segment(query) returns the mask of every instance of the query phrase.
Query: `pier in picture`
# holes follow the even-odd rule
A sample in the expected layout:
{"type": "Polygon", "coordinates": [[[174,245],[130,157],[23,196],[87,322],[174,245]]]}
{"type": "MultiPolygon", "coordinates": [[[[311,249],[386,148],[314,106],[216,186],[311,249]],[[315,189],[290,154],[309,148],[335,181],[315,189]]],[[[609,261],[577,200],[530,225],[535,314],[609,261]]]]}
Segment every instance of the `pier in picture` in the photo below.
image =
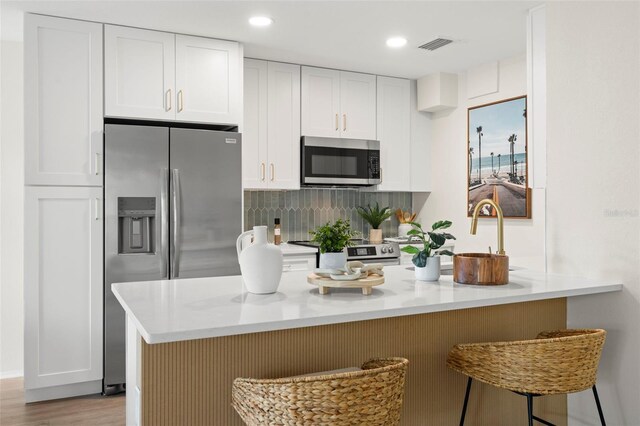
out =
{"type": "MultiPolygon", "coordinates": [[[[526,95],[494,103],[468,108],[468,136],[467,157],[468,190],[467,215],[471,216],[476,204],[483,199],[492,199],[502,208],[505,217],[530,218],[529,198],[530,194],[527,188],[527,177],[528,171],[527,150],[526,95]]],[[[481,211],[481,216],[496,216],[496,211],[487,204],[481,211]]]]}

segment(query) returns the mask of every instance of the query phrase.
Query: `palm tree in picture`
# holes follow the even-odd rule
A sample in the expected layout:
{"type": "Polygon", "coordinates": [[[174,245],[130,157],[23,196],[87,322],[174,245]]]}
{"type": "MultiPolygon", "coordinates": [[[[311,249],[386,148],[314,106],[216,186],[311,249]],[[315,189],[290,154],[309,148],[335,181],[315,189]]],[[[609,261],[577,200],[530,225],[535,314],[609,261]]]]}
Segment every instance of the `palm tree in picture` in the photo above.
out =
{"type": "Polygon", "coordinates": [[[476,128],[479,140],[479,144],[478,149],[479,147],[478,156],[478,181],[481,182],[481,163],[482,159],[481,150],[481,142],[483,134],[482,132],[484,127],[480,126],[476,128]]]}
{"type": "Polygon", "coordinates": [[[471,184],[471,180],[472,164],[474,149],[473,147],[469,147],[469,153],[468,151],[469,159],[469,163],[468,180],[470,186],[471,184]]]}
{"type": "Polygon", "coordinates": [[[491,159],[491,165],[492,173],[496,174],[495,173],[494,164],[494,152],[492,152],[490,153],[491,159]]]}
{"type": "Polygon", "coordinates": [[[516,134],[512,134],[508,139],[508,140],[510,144],[510,153],[511,173],[512,177],[515,177],[514,160],[515,162],[514,146],[517,139],[517,135],[516,134]]]}

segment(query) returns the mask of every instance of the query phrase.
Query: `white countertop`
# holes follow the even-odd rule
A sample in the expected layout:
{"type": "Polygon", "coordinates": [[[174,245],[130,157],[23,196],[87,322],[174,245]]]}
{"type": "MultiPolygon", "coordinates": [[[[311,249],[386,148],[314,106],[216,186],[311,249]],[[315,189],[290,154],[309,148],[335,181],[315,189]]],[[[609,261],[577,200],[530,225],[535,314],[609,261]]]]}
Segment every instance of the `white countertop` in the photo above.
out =
{"type": "Polygon", "coordinates": [[[453,283],[451,276],[442,276],[439,282],[429,283],[414,280],[414,272],[405,265],[384,267],[386,283],[374,288],[371,296],[363,296],[359,289],[332,289],[328,295],[320,295],[317,288],[306,283],[307,271],[284,273],[277,293],[269,295],[256,295],[245,293],[241,276],[156,281],[112,284],[112,290],[146,342],[151,344],[303,327],[487,306],[617,291],[622,290],[622,284],[617,282],[547,274],[525,270],[510,271],[510,284],[502,286],[472,286],[453,283]]]}
{"type": "Polygon", "coordinates": [[[314,254],[314,255],[318,253],[318,249],[311,247],[292,244],[284,243],[279,245],[284,256],[293,255],[303,255],[314,254]]]}

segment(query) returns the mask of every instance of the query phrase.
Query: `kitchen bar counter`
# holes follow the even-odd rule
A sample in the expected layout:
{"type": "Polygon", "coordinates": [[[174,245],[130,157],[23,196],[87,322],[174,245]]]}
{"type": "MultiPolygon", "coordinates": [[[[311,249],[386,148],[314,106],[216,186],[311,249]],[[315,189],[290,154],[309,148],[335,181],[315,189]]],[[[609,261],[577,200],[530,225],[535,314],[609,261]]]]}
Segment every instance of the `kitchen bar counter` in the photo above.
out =
{"type": "MultiPolygon", "coordinates": [[[[466,382],[464,376],[445,368],[446,354],[454,343],[534,338],[540,331],[566,328],[566,298],[622,290],[619,282],[547,274],[523,270],[511,271],[510,284],[503,286],[469,286],[452,283],[452,276],[444,276],[437,283],[415,282],[413,270],[405,265],[384,267],[386,283],[374,289],[370,296],[365,296],[357,289],[331,289],[329,295],[320,295],[317,288],[306,283],[307,271],[284,273],[278,292],[271,295],[254,295],[245,293],[241,276],[114,284],[112,288],[127,314],[127,425],[243,425],[231,406],[231,386],[236,377],[276,378],[360,365],[371,357],[401,356],[409,359],[401,425],[457,424],[466,382]]],[[[526,417],[526,405],[521,397],[478,382],[469,402],[469,414],[477,424],[509,425],[522,423],[526,417]]],[[[567,425],[566,395],[557,395],[536,399],[536,414],[560,426],[567,425]]]]}
{"type": "Polygon", "coordinates": [[[472,286],[453,283],[451,276],[442,276],[439,282],[433,283],[414,281],[414,271],[405,265],[384,267],[386,284],[374,288],[371,296],[365,296],[357,289],[332,289],[328,295],[320,295],[317,288],[306,283],[307,271],[284,273],[277,293],[270,295],[256,295],[245,293],[241,276],[126,283],[113,284],[113,291],[145,341],[150,344],[252,333],[437,312],[600,293],[622,290],[619,282],[540,273],[526,270],[510,271],[510,284],[502,286],[472,286]]]}

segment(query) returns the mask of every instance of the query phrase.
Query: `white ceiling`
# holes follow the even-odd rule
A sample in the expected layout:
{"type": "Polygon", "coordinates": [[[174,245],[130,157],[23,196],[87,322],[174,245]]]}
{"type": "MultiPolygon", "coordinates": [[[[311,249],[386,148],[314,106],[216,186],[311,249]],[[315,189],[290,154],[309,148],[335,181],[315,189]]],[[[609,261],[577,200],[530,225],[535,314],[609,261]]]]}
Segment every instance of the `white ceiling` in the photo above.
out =
{"type": "Polygon", "coordinates": [[[212,1],[191,2],[169,1],[2,1],[3,38],[18,37],[21,31],[19,11],[32,12],[240,41],[245,44],[245,56],[401,77],[416,78],[436,71],[457,72],[478,64],[522,54],[526,49],[526,11],[540,2],[516,1],[483,2],[371,1],[293,1],[286,2],[212,1]],[[421,51],[417,46],[437,37],[453,38],[457,42],[434,52],[421,51]],[[246,22],[252,15],[267,15],[274,19],[274,24],[267,28],[253,28],[246,22]],[[402,49],[391,49],[385,46],[386,38],[398,35],[408,38],[408,44],[402,49]]]}

